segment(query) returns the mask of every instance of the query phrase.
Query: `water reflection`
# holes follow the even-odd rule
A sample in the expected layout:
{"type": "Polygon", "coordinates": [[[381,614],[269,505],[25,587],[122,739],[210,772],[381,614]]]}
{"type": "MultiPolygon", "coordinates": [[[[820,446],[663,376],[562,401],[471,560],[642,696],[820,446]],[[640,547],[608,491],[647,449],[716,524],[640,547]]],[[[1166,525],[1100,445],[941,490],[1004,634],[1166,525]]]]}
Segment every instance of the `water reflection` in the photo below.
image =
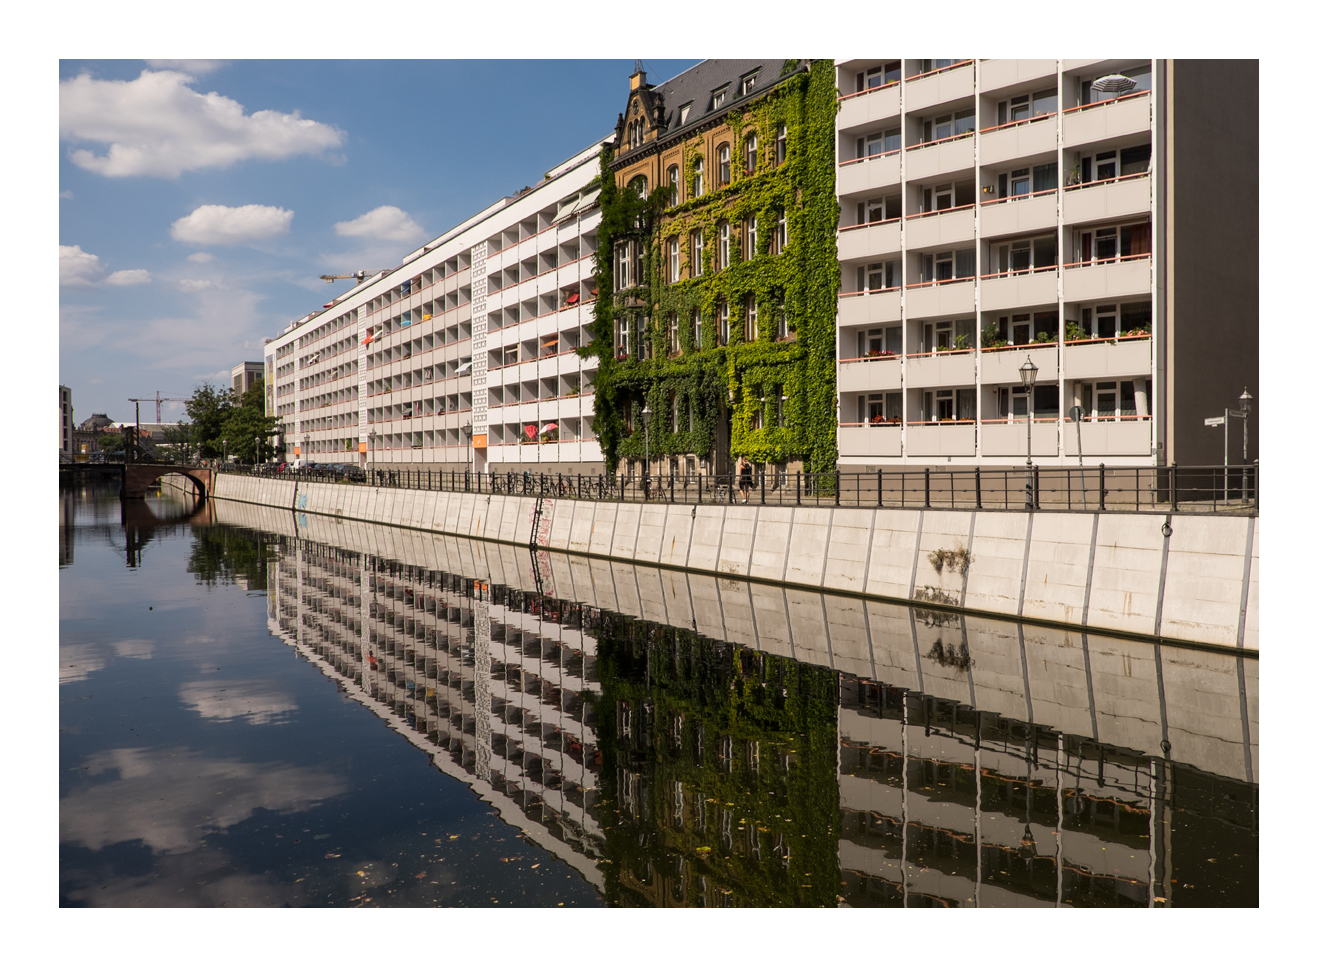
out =
{"type": "Polygon", "coordinates": [[[1257,904],[1257,663],[1241,657],[950,615],[946,613],[575,558],[220,503],[219,517],[281,535],[278,560],[268,560],[270,629],[432,757],[437,768],[467,782],[527,836],[571,864],[613,904],[628,906],[1141,906],[1257,904]]]}

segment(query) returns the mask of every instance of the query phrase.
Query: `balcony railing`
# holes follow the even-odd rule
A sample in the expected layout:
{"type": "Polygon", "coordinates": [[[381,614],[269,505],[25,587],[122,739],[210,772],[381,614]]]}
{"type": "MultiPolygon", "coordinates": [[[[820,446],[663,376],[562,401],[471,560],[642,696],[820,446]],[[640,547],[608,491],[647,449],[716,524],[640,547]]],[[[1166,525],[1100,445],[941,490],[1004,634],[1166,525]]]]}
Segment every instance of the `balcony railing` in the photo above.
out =
{"type": "Polygon", "coordinates": [[[1117,97],[1075,106],[1063,110],[1062,114],[1070,114],[1085,111],[1098,107],[1128,100],[1139,97],[1148,96],[1152,93],[1148,90],[1143,91],[1139,91],[1117,97]]]}
{"type": "Polygon", "coordinates": [[[852,99],[860,96],[878,91],[889,89],[899,84],[899,81],[895,80],[877,86],[866,88],[862,90],[838,96],[837,101],[840,102],[852,99]]]}
{"type": "Polygon", "coordinates": [[[1063,189],[1068,192],[1088,188],[1128,181],[1141,178],[1146,178],[1150,177],[1150,172],[1147,170],[1100,180],[1075,182],[1069,183],[1063,189]]]}
{"type": "Polygon", "coordinates": [[[985,207],[1010,202],[1027,200],[1031,198],[1054,194],[1057,192],[1057,188],[1050,188],[1033,192],[1013,195],[1009,195],[988,200],[981,200],[979,203],[981,207],[985,207]]]}
{"type": "Polygon", "coordinates": [[[1056,117],[1058,112],[1054,111],[1044,113],[1036,114],[1026,118],[1021,118],[981,129],[981,134],[1002,130],[1023,125],[1027,125],[1036,121],[1056,117]]]}

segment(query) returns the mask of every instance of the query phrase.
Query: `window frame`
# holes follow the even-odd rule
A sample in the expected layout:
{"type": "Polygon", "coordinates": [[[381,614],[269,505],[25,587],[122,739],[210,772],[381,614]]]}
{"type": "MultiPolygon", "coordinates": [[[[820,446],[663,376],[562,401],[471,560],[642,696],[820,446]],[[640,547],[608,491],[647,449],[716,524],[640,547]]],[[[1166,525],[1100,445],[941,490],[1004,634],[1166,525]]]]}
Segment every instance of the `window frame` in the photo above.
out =
{"type": "Polygon", "coordinates": [[[745,135],[744,144],[745,167],[747,176],[756,175],[758,168],[758,137],[757,132],[752,131],[745,135]]]}
{"type": "Polygon", "coordinates": [[[747,295],[745,300],[743,334],[745,341],[750,342],[758,341],[758,303],[753,293],[747,295]]]}
{"type": "Polygon", "coordinates": [[[716,345],[724,347],[728,345],[730,337],[730,305],[726,299],[719,301],[718,308],[718,323],[717,340],[716,345]]]}
{"type": "Polygon", "coordinates": [[[680,166],[675,164],[668,167],[667,172],[669,176],[669,186],[671,190],[670,207],[675,207],[681,203],[681,173],[680,166]]]}
{"type": "Polygon", "coordinates": [[[725,219],[719,222],[717,226],[717,247],[716,251],[717,263],[717,270],[721,271],[729,268],[731,261],[731,240],[730,223],[725,219]]]}
{"type": "Polygon", "coordinates": [[[674,235],[668,239],[668,283],[673,284],[680,281],[680,236],[674,235]]]}
{"type": "Polygon", "coordinates": [[[703,257],[704,245],[703,229],[697,228],[691,232],[691,278],[704,277],[704,261],[703,257]]]}
{"type": "Polygon", "coordinates": [[[730,185],[732,180],[731,161],[731,145],[727,142],[723,142],[716,148],[718,188],[730,185]]]}

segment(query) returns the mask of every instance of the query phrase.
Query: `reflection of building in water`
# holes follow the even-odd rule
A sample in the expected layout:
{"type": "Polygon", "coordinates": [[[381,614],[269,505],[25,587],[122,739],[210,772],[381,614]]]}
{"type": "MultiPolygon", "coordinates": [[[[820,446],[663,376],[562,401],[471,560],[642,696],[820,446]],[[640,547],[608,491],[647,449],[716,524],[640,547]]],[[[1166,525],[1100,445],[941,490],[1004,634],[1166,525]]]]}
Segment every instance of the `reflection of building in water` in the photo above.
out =
{"type": "Polygon", "coordinates": [[[833,906],[837,901],[836,673],[654,623],[606,615],[599,630],[601,695],[600,739],[605,765],[603,803],[612,815],[607,836],[606,898],[624,906],[833,906]]]}
{"type": "Polygon", "coordinates": [[[510,822],[582,871],[598,888],[602,883],[593,861],[602,854],[602,833],[597,816],[599,754],[592,705],[583,700],[594,688],[595,641],[582,625],[583,609],[534,595],[306,541],[289,541],[271,590],[271,630],[307,653],[418,746],[431,753],[436,767],[473,785],[510,822]]]}
{"type": "Polygon", "coordinates": [[[842,837],[838,851],[846,903],[858,906],[1067,906],[1257,905],[1257,784],[1207,775],[1189,767],[909,691],[841,675],[838,729],[842,837]]]}

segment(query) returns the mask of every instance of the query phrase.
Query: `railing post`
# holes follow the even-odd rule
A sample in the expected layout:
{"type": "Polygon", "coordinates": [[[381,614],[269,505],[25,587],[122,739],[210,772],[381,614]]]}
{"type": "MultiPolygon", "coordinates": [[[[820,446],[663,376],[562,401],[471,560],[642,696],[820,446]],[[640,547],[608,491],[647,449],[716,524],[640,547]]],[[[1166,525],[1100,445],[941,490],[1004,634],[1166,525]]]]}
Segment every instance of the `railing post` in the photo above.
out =
{"type": "Polygon", "coordinates": [[[760,484],[761,504],[764,505],[767,499],[766,494],[766,474],[764,470],[761,470],[759,474],[760,478],[760,484]]]}
{"type": "Polygon", "coordinates": [[[981,479],[980,468],[976,465],[975,472],[975,487],[976,509],[982,509],[982,502],[981,479]]]}
{"type": "Polygon", "coordinates": [[[1178,508],[1177,493],[1177,464],[1174,460],[1169,469],[1169,478],[1168,483],[1170,507],[1171,511],[1176,512],[1178,508]]]}
{"type": "Polygon", "coordinates": [[[1033,509],[1040,509],[1041,505],[1040,501],[1039,480],[1039,466],[1035,464],[1032,470],[1032,477],[1033,509]]]}
{"type": "Polygon", "coordinates": [[[1100,463],[1099,470],[1099,508],[1101,512],[1106,510],[1105,500],[1106,496],[1105,475],[1105,464],[1100,463]]]}
{"type": "Polygon", "coordinates": [[[840,506],[841,480],[840,470],[835,472],[835,506],[840,506]]]}
{"type": "Polygon", "coordinates": [[[930,499],[930,468],[926,467],[924,470],[924,505],[927,509],[931,506],[930,499]]]}
{"type": "Polygon", "coordinates": [[[876,490],[877,498],[877,507],[883,507],[883,472],[881,466],[877,472],[876,490]]]}
{"type": "Polygon", "coordinates": [[[703,497],[703,474],[697,474],[697,504],[701,504],[703,497]]]}
{"type": "Polygon", "coordinates": [[[801,472],[798,470],[795,475],[796,479],[796,504],[801,505],[801,472]]]}

